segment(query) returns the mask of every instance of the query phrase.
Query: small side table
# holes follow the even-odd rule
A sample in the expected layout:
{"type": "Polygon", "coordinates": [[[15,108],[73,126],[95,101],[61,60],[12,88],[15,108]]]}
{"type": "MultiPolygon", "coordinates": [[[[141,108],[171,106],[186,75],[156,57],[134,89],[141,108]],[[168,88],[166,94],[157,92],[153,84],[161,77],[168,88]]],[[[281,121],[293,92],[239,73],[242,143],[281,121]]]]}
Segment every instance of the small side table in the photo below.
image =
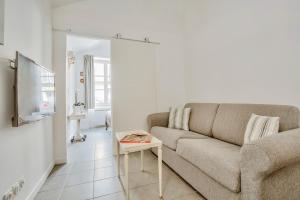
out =
{"type": "Polygon", "coordinates": [[[121,139],[129,133],[127,132],[117,132],[116,134],[117,146],[117,171],[119,179],[120,177],[120,151],[124,153],[125,176],[125,181],[124,185],[126,197],[126,200],[129,200],[129,181],[128,164],[129,166],[128,159],[128,154],[134,152],[140,151],[141,153],[141,171],[145,170],[144,169],[143,160],[144,154],[144,150],[146,150],[152,148],[158,148],[158,163],[159,183],[159,195],[161,199],[162,197],[162,142],[158,139],[156,137],[152,136],[152,141],[149,143],[120,143],[121,139]]]}
{"type": "Polygon", "coordinates": [[[81,134],[80,129],[80,120],[85,118],[86,117],[86,113],[72,113],[68,118],[71,120],[76,120],[77,122],[77,126],[76,135],[72,137],[71,142],[72,143],[78,141],[82,142],[85,141],[87,136],[83,134],[81,134]]]}

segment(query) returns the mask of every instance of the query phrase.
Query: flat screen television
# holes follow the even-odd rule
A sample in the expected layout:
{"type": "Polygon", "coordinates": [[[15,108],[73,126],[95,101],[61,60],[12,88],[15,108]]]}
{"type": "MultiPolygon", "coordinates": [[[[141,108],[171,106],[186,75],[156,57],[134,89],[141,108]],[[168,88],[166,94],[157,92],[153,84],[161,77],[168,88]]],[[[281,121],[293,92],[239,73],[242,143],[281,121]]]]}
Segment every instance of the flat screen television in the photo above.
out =
{"type": "Polygon", "coordinates": [[[16,52],[15,68],[14,101],[14,107],[13,126],[16,127],[36,121],[38,121],[55,113],[55,75],[51,71],[44,67],[38,64],[34,61],[18,52],[16,52]]]}

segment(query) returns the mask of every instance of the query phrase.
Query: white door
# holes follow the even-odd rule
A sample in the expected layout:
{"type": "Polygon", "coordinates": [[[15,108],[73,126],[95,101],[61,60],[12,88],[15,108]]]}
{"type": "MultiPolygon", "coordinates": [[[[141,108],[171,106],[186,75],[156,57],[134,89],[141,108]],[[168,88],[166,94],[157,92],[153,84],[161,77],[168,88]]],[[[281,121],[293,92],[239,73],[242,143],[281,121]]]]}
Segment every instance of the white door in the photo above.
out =
{"type": "Polygon", "coordinates": [[[112,114],[113,132],[138,129],[142,129],[147,130],[147,117],[148,115],[157,111],[157,102],[156,79],[156,51],[157,45],[123,40],[113,39],[111,49],[111,58],[112,66],[111,64],[112,76],[112,114]]]}

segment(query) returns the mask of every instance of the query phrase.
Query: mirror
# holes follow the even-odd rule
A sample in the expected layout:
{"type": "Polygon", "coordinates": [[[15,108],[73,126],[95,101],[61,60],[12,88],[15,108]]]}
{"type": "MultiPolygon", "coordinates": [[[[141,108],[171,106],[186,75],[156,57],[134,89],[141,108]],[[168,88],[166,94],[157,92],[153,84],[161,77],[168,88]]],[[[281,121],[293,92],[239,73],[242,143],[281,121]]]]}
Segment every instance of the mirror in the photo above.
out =
{"type": "Polygon", "coordinates": [[[0,45],[3,45],[4,43],[4,0],[0,0],[0,45]]]}

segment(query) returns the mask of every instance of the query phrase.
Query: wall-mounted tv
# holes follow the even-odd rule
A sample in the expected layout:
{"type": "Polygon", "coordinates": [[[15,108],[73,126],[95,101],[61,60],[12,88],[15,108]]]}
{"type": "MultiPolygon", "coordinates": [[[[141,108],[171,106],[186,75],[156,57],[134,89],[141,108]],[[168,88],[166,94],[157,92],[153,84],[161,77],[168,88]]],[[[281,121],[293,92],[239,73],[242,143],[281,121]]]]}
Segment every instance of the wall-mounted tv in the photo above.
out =
{"type": "Polygon", "coordinates": [[[16,127],[36,121],[38,121],[55,113],[55,75],[51,71],[44,67],[38,64],[34,61],[18,52],[16,53],[15,68],[14,102],[14,107],[13,126],[16,127]]]}

